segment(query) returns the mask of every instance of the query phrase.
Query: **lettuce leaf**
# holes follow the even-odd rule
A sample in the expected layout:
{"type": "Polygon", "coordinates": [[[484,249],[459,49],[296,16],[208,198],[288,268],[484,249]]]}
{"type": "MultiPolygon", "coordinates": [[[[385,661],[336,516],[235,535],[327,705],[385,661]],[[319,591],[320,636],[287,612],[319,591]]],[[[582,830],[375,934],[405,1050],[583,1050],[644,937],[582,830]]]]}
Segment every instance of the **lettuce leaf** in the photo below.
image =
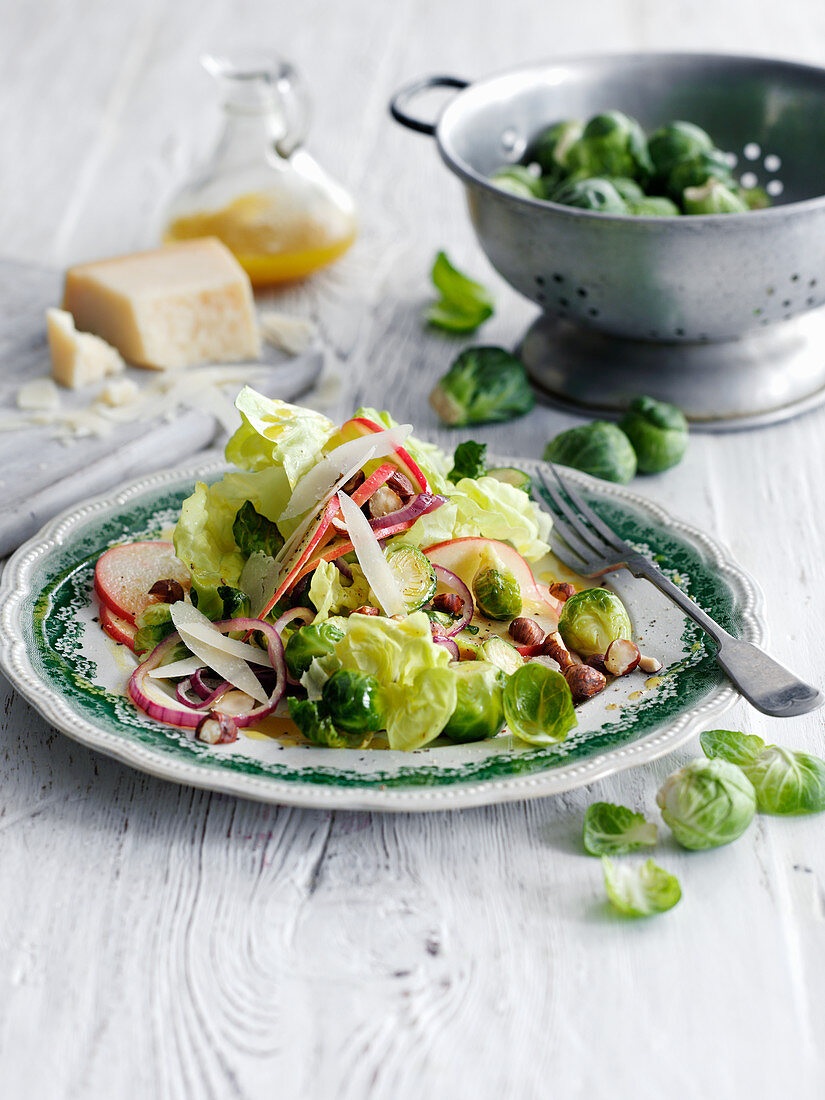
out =
{"type": "Polygon", "coordinates": [[[290,490],[298,481],[320,458],[324,445],[336,430],[335,425],[326,417],[310,409],[289,404],[280,400],[267,398],[250,387],[245,385],[234,403],[241,415],[242,423],[227,443],[225,454],[227,461],[247,470],[262,470],[275,466],[284,470],[290,490]]]}
{"type": "Polygon", "coordinates": [[[350,612],[370,602],[370,587],[359,566],[354,563],[351,567],[353,578],[352,582],[347,582],[333,562],[321,561],[313,573],[308,592],[309,599],[318,611],[313,622],[322,622],[332,615],[339,615],[350,612]]]}
{"type": "Polygon", "coordinates": [[[209,486],[202,482],[197,483],[194,491],[183,503],[173,537],[176,555],[191,569],[199,609],[210,618],[220,617],[224,604],[216,592],[220,584],[237,587],[246,558],[237,545],[232,531],[237,512],[248,499],[257,511],[270,520],[275,520],[290,492],[284,471],[280,466],[251,472],[230,472],[219,481],[209,486]]]}

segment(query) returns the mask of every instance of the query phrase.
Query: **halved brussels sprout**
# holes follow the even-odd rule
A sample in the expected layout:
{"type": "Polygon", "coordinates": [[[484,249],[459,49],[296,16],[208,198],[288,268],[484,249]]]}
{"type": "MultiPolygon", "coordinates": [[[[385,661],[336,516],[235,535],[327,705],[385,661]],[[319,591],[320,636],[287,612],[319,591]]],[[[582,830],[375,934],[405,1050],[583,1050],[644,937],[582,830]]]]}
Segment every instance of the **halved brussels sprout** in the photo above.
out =
{"type": "Polygon", "coordinates": [[[478,659],[490,662],[508,674],[512,673],[523,666],[524,662],[516,647],[497,635],[491,635],[480,642],[477,648],[477,655],[478,659]]]}
{"type": "Polygon", "coordinates": [[[617,110],[613,110],[595,116],[587,123],[581,136],[568,150],[566,161],[569,172],[582,176],[623,177],[645,180],[652,174],[653,169],[644,132],[637,121],[617,110]]]}
{"type": "Polygon", "coordinates": [[[435,595],[437,586],[436,574],[430,561],[418,548],[406,543],[396,543],[388,548],[386,555],[387,562],[399,587],[407,612],[411,613],[419,609],[435,595]]]}
{"type": "Polygon", "coordinates": [[[490,178],[497,187],[520,197],[544,199],[544,186],[541,178],[524,165],[514,164],[497,170],[490,178]]]}
{"type": "Polygon", "coordinates": [[[522,607],[522,595],[517,579],[511,571],[497,565],[489,565],[479,570],[474,577],[472,587],[476,606],[482,615],[498,621],[509,621],[521,615],[522,607]]]}
{"type": "Polygon", "coordinates": [[[601,479],[622,483],[630,482],[636,471],[637,461],[635,453],[627,437],[615,423],[599,420],[567,430],[554,437],[547,445],[543,456],[546,461],[555,462],[575,468],[601,479]]]}
{"type": "Polygon", "coordinates": [[[657,794],[657,801],[665,821],[671,829],[677,841],[688,849],[701,850],[727,844],[739,837],[748,827],[756,813],[756,796],[753,785],[739,767],[722,759],[700,759],[692,761],[668,777],[657,794]]]}
{"type": "Polygon", "coordinates": [[[457,662],[451,666],[456,676],[457,698],[456,707],[442,733],[455,742],[467,743],[489,738],[500,732],[504,725],[503,696],[503,687],[506,682],[506,674],[495,665],[486,661],[473,661],[465,663],[457,662]]]}
{"type": "Polygon", "coordinates": [[[563,674],[538,663],[530,662],[514,672],[507,681],[503,693],[504,712],[508,728],[517,738],[533,745],[546,745],[560,742],[577,723],[570,688],[563,674]]]}
{"type": "Polygon", "coordinates": [[[741,213],[748,211],[748,207],[741,197],[731,189],[712,176],[703,186],[685,188],[682,199],[685,213],[689,215],[707,215],[741,213]]]}
{"type": "Polygon", "coordinates": [[[657,473],[672,467],[679,463],[683,457],[688,443],[688,423],[684,415],[677,407],[642,395],[632,401],[627,413],[620,423],[620,427],[630,441],[636,453],[638,470],[643,473],[657,473]]]}
{"type": "Polygon", "coordinates": [[[333,653],[334,645],[344,637],[343,631],[331,620],[327,620],[317,625],[311,624],[301,627],[290,637],[285,647],[284,653],[287,670],[293,679],[298,680],[309,668],[313,659],[333,653]]]}
{"type": "Polygon", "coordinates": [[[535,140],[528,153],[529,158],[539,164],[543,177],[560,178],[567,170],[567,161],[569,150],[581,136],[583,131],[583,124],[577,120],[565,120],[554,124],[542,131],[535,140]]]}
{"type": "Polygon", "coordinates": [[[702,128],[690,122],[677,120],[669,123],[653,133],[648,140],[647,145],[649,156],[656,174],[661,179],[667,179],[678,164],[691,159],[704,152],[708,152],[714,148],[712,139],[702,128]]]}
{"type": "Polygon", "coordinates": [[[519,468],[513,467],[497,467],[487,470],[487,475],[507,484],[520,489],[529,494],[532,486],[532,480],[529,474],[519,468]]]}
{"type": "Polygon", "coordinates": [[[605,654],[611,642],[621,638],[629,640],[632,636],[632,626],[627,612],[620,598],[604,588],[589,588],[576,593],[565,601],[559,618],[558,629],[566,646],[583,657],[605,654]]]}
{"type": "Polygon", "coordinates": [[[547,195],[548,200],[564,205],[582,209],[612,214],[626,214],[627,204],[614,185],[609,179],[596,177],[565,180],[547,195]]]}
{"type": "Polygon", "coordinates": [[[386,726],[386,703],[384,691],[375,676],[354,670],[341,669],[331,674],[322,687],[322,706],[338,728],[353,734],[362,734],[378,731],[386,726]]]}

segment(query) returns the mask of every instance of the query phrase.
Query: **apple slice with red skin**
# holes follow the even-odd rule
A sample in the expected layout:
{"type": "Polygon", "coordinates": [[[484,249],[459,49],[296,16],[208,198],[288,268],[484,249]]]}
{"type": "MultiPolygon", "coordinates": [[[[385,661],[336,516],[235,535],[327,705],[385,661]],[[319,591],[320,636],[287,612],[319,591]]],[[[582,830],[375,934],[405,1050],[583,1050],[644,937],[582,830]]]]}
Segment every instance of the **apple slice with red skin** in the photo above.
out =
{"type": "MultiPolygon", "coordinates": [[[[349,538],[345,537],[324,545],[320,552],[316,552],[311,559],[304,563],[295,579],[296,581],[314,570],[322,560],[331,561],[354,550],[352,542],[349,538]]],[[[380,530],[380,541],[384,540],[405,532],[415,523],[416,519],[410,519],[387,528],[380,530]]]]}
{"type": "Polygon", "coordinates": [[[454,573],[470,588],[485,552],[492,552],[517,579],[525,606],[523,614],[529,617],[531,604],[544,617],[550,618],[557,622],[563,603],[550,596],[546,588],[537,582],[527,561],[512,547],[500,541],[478,537],[465,537],[436,544],[423,551],[432,562],[454,573]]]}
{"type": "Polygon", "coordinates": [[[94,576],[94,589],[100,601],[116,616],[134,625],[136,616],[150,604],[157,601],[149,594],[149,590],[159,580],[175,578],[187,592],[191,584],[190,570],[175,556],[173,543],[161,541],[143,541],[114,546],[102,554],[96,564],[94,576]]]}
{"type": "MultiPolygon", "coordinates": [[[[428,483],[423,473],[407,451],[399,445],[394,452],[396,465],[424,492],[430,491],[428,483]]],[[[340,430],[340,434],[346,440],[351,433],[356,437],[385,431],[386,427],[379,424],[366,417],[355,417],[347,420],[340,430]]]]}
{"type": "Polygon", "coordinates": [[[127,620],[116,615],[105,604],[101,604],[99,618],[100,626],[109,637],[116,642],[127,646],[130,650],[134,651],[134,642],[137,631],[136,627],[127,620]]]}
{"type": "MultiPolygon", "coordinates": [[[[388,481],[397,468],[394,464],[388,462],[383,464],[377,469],[350,495],[352,500],[360,507],[367,502],[374,493],[388,481]]],[[[342,520],[336,515],[332,521],[333,528],[341,535],[346,535],[346,527],[342,520]]]]}

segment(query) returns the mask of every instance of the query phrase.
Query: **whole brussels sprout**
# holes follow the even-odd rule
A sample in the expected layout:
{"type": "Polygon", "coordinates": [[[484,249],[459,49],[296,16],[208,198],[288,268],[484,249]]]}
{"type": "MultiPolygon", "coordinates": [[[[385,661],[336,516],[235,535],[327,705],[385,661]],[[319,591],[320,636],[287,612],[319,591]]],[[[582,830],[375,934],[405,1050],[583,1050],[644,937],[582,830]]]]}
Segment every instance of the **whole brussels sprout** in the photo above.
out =
{"type": "Polygon", "coordinates": [[[627,214],[627,205],[612,182],[608,179],[596,177],[564,181],[547,195],[548,200],[564,205],[582,209],[612,214],[627,214]]]}
{"type": "Polygon", "coordinates": [[[653,170],[644,132],[638,122],[619,111],[614,110],[592,117],[579,138],[569,149],[567,155],[567,166],[570,173],[585,177],[628,177],[643,180],[648,179],[653,170]]]}
{"type": "Polygon", "coordinates": [[[738,196],[750,210],[766,209],[772,205],[772,201],[767,191],[760,187],[745,188],[736,186],[735,191],[738,196]]]}
{"type": "Polygon", "coordinates": [[[500,189],[522,197],[543,199],[545,194],[544,185],[540,177],[534,174],[527,166],[515,164],[497,170],[491,177],[491,181],[500,189]]]}
{"type": "Polygon", "coordinates": [[[566,646],[583,657],[604,654],[611,642],[621,639],[632,639],[632,626],[627,612],[620,598],[604,588],[589,588],[576,593],[565,601],[559,618],[558,629],[566,646]]]}
{"type": "Polygon", "coordinates": [[[583,124],[577,120],[564,120],[544,129],[535,140],[528,152],[529,159],[539,164],[543,176],[558,179],[567,172],[567,158],[570,147],[582,136],[583,124]]]}
{"type": "Polygon", "coordinates": [[[691,215],[726,214],[748,212],[748,207],[742,199],[732,190],[715,178],[711,177],[702,187],[688,188],[683,192],[683,205],[686,214],[691,215]]]}
{"type": "Polygon", "coordinates": [[[640,200],[628,202],[628,213],[637,216],[669,217],[681,215],[681,210],[672,200],[663,196],[646,196],[640,200]]]}
{"type": "Polygon", "coordinates": [[[522,609],[522,598],[518,581],[512,572],[496,565],[489,565],[479,570],[473,580],[473,593],[477,609],[489,618],[501,621],[511,620],[520,616],[522,609]]]}
{"type": "Polygon", "coordinates": [[[293,679],[298,680],[309,668],[314,658],[325,656],[333,652],[335,644],[343,638],[344,634],[332,620],[327,620],[317,625],[311,624],[301,627],[290,637],[285,647],[284,653],[287,670],[293,679]]]}
{"type": "Polygon", "coordinates": [[[503,688],[507,678],[505,673],[495,665],[486,661],[456,662],[452,667],[456,675],[457,697],[456,707],[442,733],[455,742],[467,743],[494,737],[504,727],[503,688]]]}
{"type": "Polygon", "coordinates": [[[468,347],[456,358],[449,370],[429,395],[430,404],[444,422],[452,427],[478,423],[506,421],[525,414],[533,408],[535,399],[529,383],[524,365],[511,353],[502,348],[491,346],[468,347]]]}
{"type": "Polygon", "coordinates": [[[664,180],[668,179],[676,165],[714,148],[712,139],[702,128],[690,122],[676,120],[669,123],[654,132],[646,144],[656,177],[664,180]]]}
{"type": "Polygon", "coordinates": [[[384,691],[374,675],[348,669],[340,669],[332,674],[322,688],[322,705],[337,727],[349,733],[369,733],[384,728],[386,719],[386,704],[384,691]]]}
{"type": "Polygon", "coordinates": [[[721,759],[696,759],[671,775],[657,792],[657,801],[664,819],[681,845],[692,850],[708,849],[729,843],[737,838],[747,829],[756,811],[756,798],[753,786],[738,766],[721,759]]]}
{"type": "Polygon", "coordinates": [[[711,177],[717,179],[729,187],[734,188],[735,182],[725,153],[721,150],[712,148],[676,164],[671,171],[666,182],[667,191],[677,202],[686,188],[703,186],[711,177]]]}
{"type": "Polygon", "coordinates": [[[337,748],[361,747],[370,739],[371,734],[362,734],[352,735],[338,729],[329,716],[323,713],[317,702],[293,697],[289,697],[288,702],[290,716],[304,737],[320,747],[337,748]]]}
{"type": "Polygon", "coordinates": [[[640,201],[645,198],[645,193],[639,184],[633,179],[625,177],[617,177],[609,180],[621,197],[627,204],[640,201]]]}
{"type": "Polygon", "coordinates": [[[633,400],[620,426],[636,452],[638,469],[641,473],[655,473],[663,471],[679,463],[683,457],[688,443],[688,424],[684,415],[676,406],[641,395],[633,400]]]}
{"type": "Polygon", "coordinates": [[[637,466],[636,455],[627,437],[616,424],[600,420],[566,430],[555,437],[547,444],[543,456],[545,460],[569,466],[605,480],[626,484],[634,476],[637,466]]]}

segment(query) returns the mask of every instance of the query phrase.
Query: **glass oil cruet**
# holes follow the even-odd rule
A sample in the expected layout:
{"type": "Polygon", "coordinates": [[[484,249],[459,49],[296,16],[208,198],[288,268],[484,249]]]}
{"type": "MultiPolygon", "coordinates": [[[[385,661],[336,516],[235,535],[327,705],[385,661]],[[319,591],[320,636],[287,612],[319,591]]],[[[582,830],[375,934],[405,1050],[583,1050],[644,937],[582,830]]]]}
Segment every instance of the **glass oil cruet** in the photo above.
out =
{"type": "Polygon", "coordinates": [[[293,67],[274,55],[236,55],[229,57],[207,54],[200,61],[223,89],[224,130],[208,163],[178,192],[166,214],[164,241],[217,236],[233,251],[257,288],[303,278],[339,257],[352,244],[357,229],[352,199],[301,146],[308,126],[309,104],[304,87],[293,67]]]}

